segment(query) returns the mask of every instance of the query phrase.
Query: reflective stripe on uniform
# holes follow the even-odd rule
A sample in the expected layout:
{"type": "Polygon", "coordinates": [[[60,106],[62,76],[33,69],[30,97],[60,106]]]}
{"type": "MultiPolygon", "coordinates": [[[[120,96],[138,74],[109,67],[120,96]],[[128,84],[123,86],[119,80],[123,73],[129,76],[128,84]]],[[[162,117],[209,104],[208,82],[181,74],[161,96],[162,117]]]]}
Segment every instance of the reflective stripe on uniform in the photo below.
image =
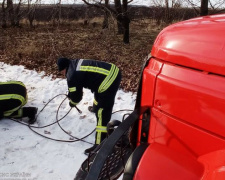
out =
{"type": "Polygon", "coordinates": [[[105,91],[109,88],[116,78],[118,74],[119,70],[119,68],[112,64],[109,75],[106,77],[99,87],[98,92],[99,93],[101,93],[105,91]]]}
{"type": "Polygon", "coordinates": [[[102,132],[107,133],[107,127],[105,126],[96,126],[96,131],[98,132],[102,132]]]}
{"type": "Polygon", "coordinates": [[[18,81],[10,81],[6,82],[0,82],[0,85],[9,84],[17,84],[21,85],[25,87],[25,86],[22,82],[18,81]]]}
{"type": "Polygon", "coordinates": [[[81,62],[81,59],[78,63],[76,70],[79,71],[84,71],[98,73],[105,75],[107,76],[105,78],[99,87],[98,89],[98,93],[101,93],[105,91],[109,88],[116,78],[118,74],[119,70],[120,69],[113,64],[111,64],[111,67],[109,71],[103,68],[101,68],[93,66],[83,66],[81,65],[83,61],[83,59],[81,62]]]}
{"type": "Polygon", "coordinates": [[[69,92],[75,92],[76,91],[76,87],[71,87],[70,89],[69,87],[69,92]]]}
{"type": "Polygon", "coordinates": [[[116,68],[112,77],[107,83],[103,86],[102,91],[103,92],[109,88],[116,78],[118,74],[119,70],[117,67],[116,68]]]}
{"type": "Polygon", "coordinates": [[[3,95],[0,95],[0,100],[3,100],[16,99],[20,101],[21,101],[21,105],[17,107],[10,110],[4,112],[4,116],[9,116],[15,111],[16,111],[21,107],[26,104],[27,100],[27,97],[26,100],[23,96],[16,94],[7,94],[3,95]]]}
{"type": "Polygon", "coordinates": [[[22,106],[26,104],[27,100],[27,98],[26,100],[23,96],[16,94],[3,94],[5,95],[0,95],[0,100],[1,100],[16,99],[21,101],[22,105],[22,106]]]}
{"type": "Polygon", "coordinates": [[[108,82],[110,78],[113,74],[115,67],[116,66],[112,64],[111,66],[109,75],[105,78],[99,87],[98,92],[99,93],[103,92],[103,86],[108,82]]]}
{"type": "Polygon", "coordinates": [[[13,118],[18,118],[23,117],[23,109],[19,109],[17,112],[19,113],[16,115],[10,116],[13,118]]]}
{"type": "Polygon", "coordinates": [[[102,125],[102,114],[103,108],[100,108],[98,111],[98,120],[96,128],[96,134],[97,132],[96,138],[96,142],[94,143],[99,144],[101,143],[101,134],[102,132],[101,131],[97,131],[97,127],[101,127],[102,125]]]}
{"type": "MultiPolygon", "coordinates": [[[[21,103],[21,105],[10,110],[6,111],[3,113],[5,117],[9,116],[16,111],[26,104],[27,102],[28,97],[26,93],[26,97],[21,96],[23,95],[15,94],[2,94],[4,95],[0,95],[0,100],[6,100],[15,99],[20,101],[21,103]]],[[[20,81],[9,81],[7,82],[0,82],[0,85],[5,85],[9,84],[10,86],[10,84],[14,85],[15,84],[20,85],[26,88],[24,84],[20,81]]],[[[23,112],[22,111],[22,110],[18,112],[19,113],[23,112]]]]}
{"type": "Polygon", "coordinates": [[[4,112],[3,115],[4,113],[4,117],[8,117],[9,116],[16,111],[22,107],[23,106],[19,106],[15,108],[4,112]]]}
{"type": "Polygon", "coordinates": [[[77,105],[79,103],[74,102],[71,100],[70,99],[70,103],[74,105],[77,105]]]}
{"type": "Polygon", "coordinates": [[[98,103],[94,98],[94,102],[93,100],[94,105],[96,105],[97,107],[98,103]]]}
{"type": "Polygon", "coordinates": [[[81,71],[85,71],[97,73],[103,74],[107,76],[109,73],[109,71],[105,69],[97,67],[91,66],[80,66],[79,70],[81,71]]]}
{"type": "Polygon", "coordinates": [[[77,65],[76,70],[77,71],[81,70],[80,69],[80,67],[83,61],[83,59],[80,59],[77,65]]]}

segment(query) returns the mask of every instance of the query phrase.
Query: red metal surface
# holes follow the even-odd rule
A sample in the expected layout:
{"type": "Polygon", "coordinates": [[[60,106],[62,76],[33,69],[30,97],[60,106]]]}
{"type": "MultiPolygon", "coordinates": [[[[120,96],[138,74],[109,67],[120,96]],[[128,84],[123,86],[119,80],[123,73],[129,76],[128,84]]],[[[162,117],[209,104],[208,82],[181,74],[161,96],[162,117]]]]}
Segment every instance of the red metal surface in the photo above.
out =
{"type": "Polygon", "coordinates": [[[154,143],[148,147],[144,154],[144,158],[141,159],[139,166],[134,177],[134,180],[200,180],[204,171],[203,166],[202,164],[198,162],[194,159],[184,156],[183,155],[171,150],[166,147],[156,143],[154,143]]]}
{"type": "MultiPolygon", "coordinates": [[[[225,32],[225,15],[219,15],[193,19],[178,23],[168,27],[161,32],[156,40],[152,50],[152,57],[150,62],[143,72],[143,76],[141,106],[144,108],[149,107],[151,110],[151,119],[150,130],[148,141],[151,144],[142,157],[135,175],[134,180],[171,180],[185,179],[190,180],[220,180],[225,179],[225,32]]],[[[139,135],[141,134],[140,121],[139,126],[139,135]]]]}
{"type": "Polygon", "coordinates": [[[225,137],[225,77],[209,74],[203,72],[168,64],[164,64],[161,72],[157,79],[155,94],[154,106],[163,112],[170,115],[175,117],[179,120],[201,129],[208,132],[216,135],[217,136],[225,137]]]}
{"type": "MultiPolygon", "coordinates": [[[[154,94],[154,90],[156,77],[160,72],[162,67],[162,63],[152,58],[151,60],[145,69],[144,68],[142,79],[142,96],[141,98],[142,110],[143,112],[146,108],[144,107],[149,107],[153,105],[154,94]]],[[[137,144],[138,146],[141,138],[141,133],[142,121],[139,121],[138,129],[137,144]]],[[[140,119],[142,119],[142,116],[140,116],[140,119]]]]}
{"type": "Polygon", "coordinates": [[[180,120],[180,119],[165,113],[155,108],[152,109],[151,128],[149,138],[149,143],[158,143],[163,145],[177,152],[196,159],[206,154],[216,151],[225,149],[225,139],[217,136],[209,132],[180,120]]]}
{"type": "Polygon", "coordinates": [[[160,62],[156,60],[153,58],[152,57],[149,63],[145,69],[144,68],[142,79],[142,94],[141,101],[142,107],[148,106],[148,107],[153,105],[153,101],[155,88],[155,81],[157,76],[160,72],[162,67],[162,62],[160,62]]]}
{"type": "Polygon", "coordinates": [[[225,51],[225,14],[221,15],[218,15],[202,17],[181,22],[177,23],[166,28],[160,33],[155,41],[154,45],[151,52],[152,56],[174,63],[203,70],[209,72],[225,75],[225,61],[224,57],[225,51]]]}
{"type": "MultiPolygon", "coordinates": [[[[225,174],[225,153],[220,153],[222,160],[214,155],[225,151],[225,78],[221,76],[209,74],[205,72],[198,71],[183,67],[165,63],[161,66],[159,74],[146,74],[152,66],[148,66],[144,72],[146,75],[146,79],[150,79],[154,79],[153,93],[146,90],[142,98],[149,97],[150,93],[154,104],[145,102],[144,106],[148,106],[152,108],[150,131],[148,140],[151,145],[160,144],[164,150],[158,156],[150,150],[145,153],[138,167],[134,180],[142,179],[143,180],[163,178],[163,174],[169,174],[168,179],[178,179],[182,175],[177,176],[177,171],[182,172],[180,169],[182,167],[186,178],[193,175],[193,173],[189,166],[178,161],[174,162],[173,157],[175,154],[190,159],[194,163],[200,164],[204,167],[203,172],[199,169],[199,175],[191,179],[218,180],[222,180],[225,174]],[[155,161],[151,162],[148,158],[153,156],[161,163],[166,163],[164,169],[154,165],[155,161]],[[154,173],[149,173],[153,165],[154,173]],[[153,76],[152,78],[148,76],[153,76]]],[[[149,87],[148,83],[142,85],[149,87]]]]}
{"type": "Polygon", "coordinates": [[[198,161],[204,164],[204,180],[224,180],[225,178],[225,150],[219,150],[211,153],[206,154],[198,158],[198,161]]]}

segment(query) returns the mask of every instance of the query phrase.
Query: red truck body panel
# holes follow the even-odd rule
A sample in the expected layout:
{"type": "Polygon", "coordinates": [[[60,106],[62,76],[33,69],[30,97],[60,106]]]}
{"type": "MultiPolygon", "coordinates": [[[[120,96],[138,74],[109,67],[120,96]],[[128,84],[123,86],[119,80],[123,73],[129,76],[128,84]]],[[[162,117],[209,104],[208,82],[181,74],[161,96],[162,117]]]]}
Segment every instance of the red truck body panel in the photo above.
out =
{"type": "MultiPolygon", "coordinates": [[[[225,14],[197,18],[177,23],[166,28],[159,34],[153,46],[149,62],[143,71],[142,82],[141,109],[149,108],[151,112],[148,139],[149,146],[144,153],[139,163],[133,179],[136,180],[174,180],[178,179],[187,180],[225,180],[225,14]]],[[[138,144],[141,144],[141,127],[142,121],[139,121],[138,144]]]]}
{"type": "Polygon", "coordinates": [[[170,26],[166,28],[160,33],[156,39],[153,47],[151,52],[152,56],[156,57],[163,60],[177,64],[217,74],[225,75],[225,62],[224,58],[225,50],[225,40],[224,36],[225,28],[225,14],[217,15],[202,17],[181,22],[170,26]]]}

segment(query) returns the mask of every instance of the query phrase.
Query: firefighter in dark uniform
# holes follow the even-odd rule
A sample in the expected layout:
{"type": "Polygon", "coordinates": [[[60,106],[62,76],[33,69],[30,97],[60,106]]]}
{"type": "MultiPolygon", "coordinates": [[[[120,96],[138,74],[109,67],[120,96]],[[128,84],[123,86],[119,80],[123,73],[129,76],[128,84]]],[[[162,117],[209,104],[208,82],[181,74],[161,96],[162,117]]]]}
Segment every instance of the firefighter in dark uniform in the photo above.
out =
{"type": "Polygon", "coordinates": [[[9,81],[7,82],[0,82],[0,119],[4,117],[7,118],[15,118],[15,119],[19,118],[28,117],[28,122],[29,124],[33,124],[35,121],[35,116],[37,112],[37,108],[35,107],[23,107],[27,102],[27,91],[25,86],[22,82],[18,81],[9,81]]]}
{"type": "Polygon", "coordinates": [[[66,76],[68,85],[69,92],[68,96],[70,100],[69,105],[70,103],[71,108],[81,101],[83,93],[83,88],[87,88],[91,90],[94,94],[94,99],[93,106],[88,108],[90,111],[95,113],[97,119],[96,134],[95,142],[94,146],[90,148],[85,150],[85,154],[87,154],[94,150],[97,145],[101,143],[106,136],[107,135],[107,131],[106,127],[108,122],[110,121],[113,107],[116,94],[120,84],[121,78],[121,73],[118,67],[113,64],[100,61],[93,60],[81,59],[70,60],[66,58],[60,58],[57,62],[58,68],[60,72],[66,76]]]}

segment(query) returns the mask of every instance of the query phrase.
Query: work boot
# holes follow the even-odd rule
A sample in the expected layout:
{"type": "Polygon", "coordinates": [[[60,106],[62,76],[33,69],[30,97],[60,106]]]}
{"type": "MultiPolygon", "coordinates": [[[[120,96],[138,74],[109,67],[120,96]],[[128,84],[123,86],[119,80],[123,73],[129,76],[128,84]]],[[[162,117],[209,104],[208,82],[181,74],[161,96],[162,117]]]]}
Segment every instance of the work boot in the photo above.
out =
{"type": "Polygon", "coordinates": [[[23,117],[28,117],[29,118],[28,123],[30,124],[34,124],[36,120],[36,116],[38,109],[39,108],[33,107],[23,107],[23,117]]]}
{"type": "Polygon", "coordinates": [[[89,106],[88,109],[90,112],[94,113],[94,109],[93,106],[89,106]]]}
{"type": "Polygon", "coordinates": [[[89,155],[89,153],[93,152],[98,145],[99,144],[94,144],[93,146],[89,148],[84,151],[84,154],[89,155]]]}

